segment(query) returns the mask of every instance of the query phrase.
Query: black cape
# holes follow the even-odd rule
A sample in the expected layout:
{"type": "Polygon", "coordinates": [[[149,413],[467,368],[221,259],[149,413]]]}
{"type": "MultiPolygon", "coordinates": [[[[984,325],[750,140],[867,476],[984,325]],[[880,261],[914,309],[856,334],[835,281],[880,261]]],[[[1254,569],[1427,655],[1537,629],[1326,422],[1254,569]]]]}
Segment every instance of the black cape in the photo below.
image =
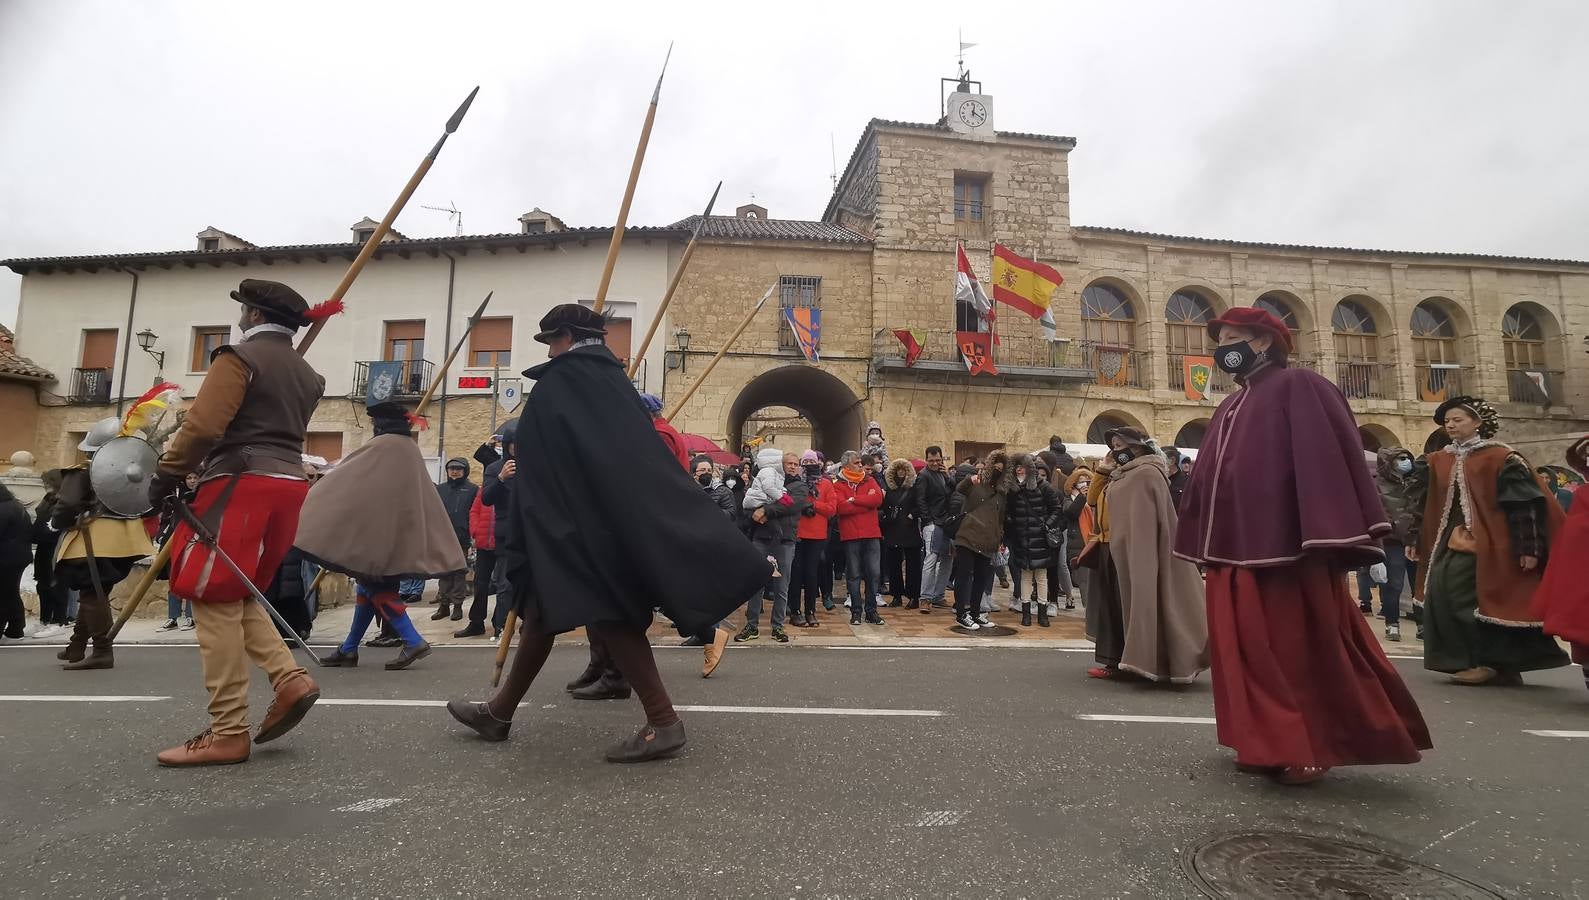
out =
{"type": "Polygon", "coordinates": [[[580,346],[522,373],[536,383],[526,400],[515,443],[518,470],[511,495],[517,536],[527,555],[528,596],[523,599],[537,608],[543,631],[554,634],[592,623],[621,623],[641,629],[649,625],[654,607],[660,607],[685,634],[710,628],[765,585],[773,569],[682,468],[656,434],[649,415],[618,359],[603,345],[580,346]]]}

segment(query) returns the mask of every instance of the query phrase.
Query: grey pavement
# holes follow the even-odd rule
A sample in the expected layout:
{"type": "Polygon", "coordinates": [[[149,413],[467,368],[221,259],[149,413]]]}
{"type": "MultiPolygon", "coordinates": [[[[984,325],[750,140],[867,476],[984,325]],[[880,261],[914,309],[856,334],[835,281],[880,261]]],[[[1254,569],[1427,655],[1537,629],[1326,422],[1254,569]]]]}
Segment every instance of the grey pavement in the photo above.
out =
{"type": "MultiPolygon", "coordinates": [[[[1208,680],[1180,690],[1085,679],[1091,654],[1044,647],[826,649],[816,646],[734,648],[712,680],[699,678],[699,651],[660,649],[657,656],[676,704],[718,709],[682,711],[691,743],[676,760],[624,768],[603,762],[602,750],[641,723],[637,701],[573,702],[560,688],[585,662],[582,646],[559,645],[505,744],[483,744],[435,705],[320,705],[298,729],[240,766],[184,771],[158,769],[152,753],[205,727],[198,654],[190,647],[122,646],[113,671],[63,673],[46,647],[0,646],[0,884],[6,897],[279,896],[794,897],[1201,897],[1180,864],[1196,843],[1225,833],[1270,829],[1366,844],[1475,881],[1506,897],[1580,897],[1589,892],[1589,851],[1584,850],[1586,738],[1532,736],[1527,730],[1589,730],[1589,697],[1577,668],[1531,675],[1528,688],[1455,688],[1410,660],[1396,661],[1422,705],[1438,746],[1419,766],[1340,769],[1318,785],[1291,789],[1236,772],[1207,723],[1083,720],[1080,715],[1210,717],[1208,680]],[[113,702],[40,701],[81,695],[159,698],[113,702]],[[787,706],[856,713],[790,714],[787,706]]],[[[327,701],[440,701],[452,696],[483,697],[492,654],[484,647],[445,647],[404,673],[379,668],[391,651],[366,651],[361,669],[317,671],[327,701]]],[[[253,716],[261,715],[269,693],[256,677],[253,716]]]]}

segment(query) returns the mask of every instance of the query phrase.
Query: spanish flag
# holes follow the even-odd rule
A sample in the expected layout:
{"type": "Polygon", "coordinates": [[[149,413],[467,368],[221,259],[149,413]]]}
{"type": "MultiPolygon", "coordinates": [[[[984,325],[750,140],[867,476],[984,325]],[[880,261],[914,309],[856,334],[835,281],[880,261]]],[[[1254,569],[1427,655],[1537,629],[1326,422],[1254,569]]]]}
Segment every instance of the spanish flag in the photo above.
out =
{"type": "Polygon", "coordinates": [[[1000,244],[994,244],[992,274],[993,300],[1007,304],[1040,321],[1049,340],[1055,339],[1054,322],[1049,308],[1052,295],[1064,279],[1054,268],[1016,254],[1000,244]]]}

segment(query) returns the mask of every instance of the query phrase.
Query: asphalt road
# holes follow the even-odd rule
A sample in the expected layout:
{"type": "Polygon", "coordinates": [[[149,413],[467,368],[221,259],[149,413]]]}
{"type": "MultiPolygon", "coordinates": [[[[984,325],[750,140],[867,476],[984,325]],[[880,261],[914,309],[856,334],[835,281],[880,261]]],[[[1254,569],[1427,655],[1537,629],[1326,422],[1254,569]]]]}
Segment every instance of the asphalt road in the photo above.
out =
{"type": "MultiPolygon", "coordinates": [[[[1346,769],[1309,788],[1286,788],[1235,771],[1208,723],[1078,719],[1078,715],[1211,717],[1208,681],[1177,690],[1091,681],[1082,676],[1091,655],[1050,649],[736,648],[711,681],[698,678],[699,651],[658,650],[675,704],[732,708],[683,711],[691,743],[677,760],[640,766],[607,765],[601,752],[640,724],[638,702],[572,702],[560,688],[584,663],[583,647],[559,646],[506,743],[484,744],[433,705],[320,705],[299,729],[240,766],[184,771],[158,769],[152,754],[206,725],[197,652],[191,648],[125,647],[113,672],[62,673],[47,648],[0,649],[0,892],[9,897],[278,896],[1186,897],[1201,896],[1180,868],[1187,848],[1221,833],[1269,829],[1330,837],[1379,848],[1478,882],[1507,897],[1589,896],[1589,850],[1585,850],[1589,738],[1534,736],[1528,730],[1589,730],[1589,698],[1576,668],[1533,676],[1527,689],[1472,689],[1449,686],[1411,660],[1398,661],[1432,725],[1437,747],[1419,766],[1346,769]],[[750,712],[745,707],[824,707],[863,715],[750,712]],[[41,701],[79,695],[155,698],[112,702],[41,701]]],[[[483,648],[440,649],[408,672],[384,672],[372,650],[364,668],[318,672],[327,701],[440,701],[455,695],[482,696],[491,653],[483,648]]],[[[255,721],[269,698],[256,675],[255,721]]]]}

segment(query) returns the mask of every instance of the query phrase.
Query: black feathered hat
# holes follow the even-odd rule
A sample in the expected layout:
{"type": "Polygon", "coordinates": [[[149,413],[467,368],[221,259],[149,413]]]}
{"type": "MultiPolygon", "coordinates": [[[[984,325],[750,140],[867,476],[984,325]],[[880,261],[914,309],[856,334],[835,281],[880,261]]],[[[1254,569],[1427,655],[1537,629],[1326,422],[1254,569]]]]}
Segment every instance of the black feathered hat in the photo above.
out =
{"type": "Polygon", "coordinates": [[[1432,419],[1438,424],[1444,425],[1447,413],[1452,409],[1460,408],[1479,420],[1478,436],[1483,439],[1492,438],[1499,430],[1500,416],[1492,405],[1480,398],[1465,395],[1447,399],[1437,407],[1432,419]]]}
{"type": "Polygon", "coordinates": [[[575,338],[604,336],[607,332],[605,317],[594,310],[577,303],[565,303],[552,308],[539,322],[539,333],[533,338],[538,342],[549,344],[555,335],[563,331],[569,331],[575,338]]]}

